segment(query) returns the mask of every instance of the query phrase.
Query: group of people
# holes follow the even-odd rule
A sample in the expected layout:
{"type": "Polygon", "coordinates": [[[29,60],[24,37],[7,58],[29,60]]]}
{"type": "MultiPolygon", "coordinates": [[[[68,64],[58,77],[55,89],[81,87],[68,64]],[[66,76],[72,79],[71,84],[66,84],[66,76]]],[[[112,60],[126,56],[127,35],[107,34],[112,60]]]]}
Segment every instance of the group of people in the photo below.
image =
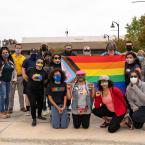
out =
{"type": "MultiPolygon", "coordinates": [[[[42,114],[42,110],[47,110],[47,106],[51,111],[51,123],[53,128],[67,128],[70,120],[70,115],[68,111],[69,106],[71,106],[71,110],[74,128],[80,128],[81,126],[86,129],[89,128],[90,122],[90,118],[92,113],[105,121],[99,126],[103,128],[108,127],[108,131],[112,133],[117,131],[122,126],[126,125],[131,129],[135,128],[138,129],[142,128],[145,121],[145,53],[142,49],[137,53],[133,52],[133,46],[131,42],[126,42],[126,52],[122,54],[116,50],[117,48],[114,42],[109,42],[106,47],[106,52],[102,54],[102,56],[125,55],[125,73],[126,93],[124,94],[119,88],[115,87],[109,76],[104,75],[100,76],[98,83],[96,88],[93,83],[88,83],[86,80],[86,73],[82,70],[76,71],[76,79],[70,83],[66,83],[66,76],[61,67],[61,56],[76,56],[72,51],[72,45],[65,45],[65,51],[61,54],[52,54],[49,50],[47,45],[43,44],[41,47],[39,52],[35,49],[30,49],[30,57],[27,58],[22,55],[22,44],[15,44],[15,51],[12,55],[7,47],[2,47],[0,50],[0,118],[8,118],[13,111],[15,90],[17,86],[20,105],[20,110],[24,112],[31,111],[32,121],[32,125],[33,127],[37,125],[37,118],[43,120],[47,119],[42,114]]],[[[85,55],[91,56],[91,47],[85,46],[82,53],[85,55]]]]}

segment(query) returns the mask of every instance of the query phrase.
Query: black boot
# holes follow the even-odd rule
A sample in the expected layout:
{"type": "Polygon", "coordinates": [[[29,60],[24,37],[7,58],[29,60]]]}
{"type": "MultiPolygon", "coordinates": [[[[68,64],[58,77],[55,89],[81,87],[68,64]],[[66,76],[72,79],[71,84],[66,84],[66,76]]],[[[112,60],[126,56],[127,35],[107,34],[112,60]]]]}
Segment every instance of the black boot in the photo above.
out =
{"type": "Polygon", "coordinates": [[[36,126],[37,122],[36,124],[36,119],[33,119],[32,124],[33,127],[36,126]]]}

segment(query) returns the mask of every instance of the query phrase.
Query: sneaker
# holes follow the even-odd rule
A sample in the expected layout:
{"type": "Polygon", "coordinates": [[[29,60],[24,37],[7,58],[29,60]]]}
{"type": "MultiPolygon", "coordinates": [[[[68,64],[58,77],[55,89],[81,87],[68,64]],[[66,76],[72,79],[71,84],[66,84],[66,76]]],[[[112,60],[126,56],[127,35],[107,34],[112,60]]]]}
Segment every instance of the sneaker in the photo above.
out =
{"type": "Polygon", "coordinates": [[[45,116],[47,116],[49,113],[46,111],[42,111],[42,115],[45,116]]]}
{"type": "Polygon", "coordinates": [[[37,123],[35,118],[34,120],[33,118],[32,125],[34,127],[35,127],[37,123]]]}
{"type": "Polygon", "coordinates": [[[29,112],[28,110],[25,115],[28,116],[32,115],[31,114],[30,110],[29,112]]]}
{"type": "Polygon", "coordinates": [[[23,112],[27,112],[27,111],[24,107],[19,110],[23,112]]]}

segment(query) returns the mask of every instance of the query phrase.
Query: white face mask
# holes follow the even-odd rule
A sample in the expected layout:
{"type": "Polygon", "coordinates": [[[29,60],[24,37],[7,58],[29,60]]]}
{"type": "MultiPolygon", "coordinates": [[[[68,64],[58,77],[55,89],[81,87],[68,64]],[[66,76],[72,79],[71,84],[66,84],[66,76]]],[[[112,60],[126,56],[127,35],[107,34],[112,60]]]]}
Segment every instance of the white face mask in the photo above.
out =
{"type": "Polygon", "coordinates": [[[16,47],[15,52],[17,54],[21,54],[21,49],[17,49],[16,47]]]}
{"type": "Polygon", "coordinates": [[[132,84],[136,84],[138,80],[138,78],[132,77],[131,79],[130,77],[130,81],[132,84]]]}

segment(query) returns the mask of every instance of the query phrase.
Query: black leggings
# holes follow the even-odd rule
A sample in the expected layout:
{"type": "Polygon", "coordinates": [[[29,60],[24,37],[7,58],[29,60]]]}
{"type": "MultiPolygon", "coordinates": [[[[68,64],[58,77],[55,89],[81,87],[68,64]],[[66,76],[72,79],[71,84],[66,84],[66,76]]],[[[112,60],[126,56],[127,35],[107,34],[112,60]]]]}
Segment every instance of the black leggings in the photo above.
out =
{"type": "Polygon", "coordinates": [[[90,115],[92,114],[88,114],[78,115],[72,114],[74,128],[78,129],[78,127],[79,129],[82,123],[82,127],[85,129],[89,128],[90,120],[90,115]]]}
{"type": "Polygon", "coordinates": [[[120,123],[121,123],[125,115],[126,114],[119,116],[115,116],[117,115],[113,112],[110,112],[106,107],[104,104],[102,107],[101,105],[101,107],[96,109],[95,107],[92,111],[93,113],[93,114],[101,118],[107,116],[108,117],[112,117],[112,119],[108,127],[108,132],[112,133],[117,131],[120,127],[120,123]]]}
{"type": "Polygon", "coordinates": [[[44,91],[42,90],[34,90],[36,91],[32,90],[34,91],[30,90],[27,90],[27,94],[30,102],[31,110],[32,119],[36,119],[36,108],[38,108],[38,116],[41,116],[43,105],[43,101],[44,91]]]}
{"type": "Polygon", "coordinates": [[[145,106],[140,106],[139,109],[131,114],[131,117],[133,121],[134,127],[137,129],[141,129],[143,126],[145,122],[145,106]]]}

